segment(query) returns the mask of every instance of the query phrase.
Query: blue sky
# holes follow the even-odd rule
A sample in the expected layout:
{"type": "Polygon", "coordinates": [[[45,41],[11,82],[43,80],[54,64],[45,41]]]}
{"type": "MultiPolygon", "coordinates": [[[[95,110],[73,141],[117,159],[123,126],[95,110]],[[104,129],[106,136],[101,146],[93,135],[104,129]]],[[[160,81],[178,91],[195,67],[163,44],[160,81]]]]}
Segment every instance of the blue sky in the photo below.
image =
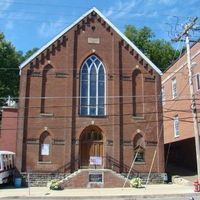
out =
{"type": "MultiPolygon", "coordinates": [[[[198,16],[200,19],[200,0],[190,0],[186,1],[180,0],[131,0],[127,1],[123,0],[95,0],[97,1],[89,0],[41,0],[0,0],[0,32],[4,33],[7,40],[11,41],[17,49],[24,52],[35,47],[41,47],[74,21],[91,8],[95,6],[99,10],[117,27],[123,32],[125,25],[132,24],[138,27],[149,26],[155,34],[156,38],[163,38],[169,41],[181,28],[182,24],[186,22],[188,18],[198,16]]],[[[200,34],[197,34],[192,37],[196,39],[200,34]]],[[[198,24],[200,24],[200,20],[198,20],[198,24]]]]}

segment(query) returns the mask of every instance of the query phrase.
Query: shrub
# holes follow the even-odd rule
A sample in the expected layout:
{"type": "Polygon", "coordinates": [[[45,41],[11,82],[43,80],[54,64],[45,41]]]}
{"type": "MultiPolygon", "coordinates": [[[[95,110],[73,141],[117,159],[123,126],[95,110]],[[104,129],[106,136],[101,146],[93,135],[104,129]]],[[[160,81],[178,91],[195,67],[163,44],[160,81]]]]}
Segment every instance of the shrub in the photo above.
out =
{"type": "Polygon", "coordinates": [[[48,187],[52,190],[63,190],[63,189],[60,183],[60,180],[56,179],[55,180],[51,180],[48,184],[48,187]]]}
{"type": "Polygon", "coordinates": [[[130,183],[130,187],[139,188],[143,187],[142,186],[141,182],[142,182],[141,178],[135,178],[131,179],[130,183]]]}

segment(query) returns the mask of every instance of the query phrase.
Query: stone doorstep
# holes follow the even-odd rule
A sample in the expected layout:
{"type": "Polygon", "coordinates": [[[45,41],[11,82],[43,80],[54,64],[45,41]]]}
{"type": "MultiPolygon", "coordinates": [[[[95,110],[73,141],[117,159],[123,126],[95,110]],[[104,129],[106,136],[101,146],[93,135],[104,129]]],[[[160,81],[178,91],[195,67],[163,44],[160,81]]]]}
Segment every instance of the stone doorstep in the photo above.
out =
{"type": "MultiPolygon", "coordinates": [[[[115,184],[118,184],[122,181],[117,181],[117,183],[111,179],[121,179],[124,183],[126,180],[126,178],[120,174],[117,173],[112,170],[108,169],[79,169],[79,170],[70,175],[64,179],[60,181],[60,186],[63,188],[84,188],[84,187],[88,188],[93,188],[112,187],[120,187],[115,184]],[[89,177],[89,173],[91,172],[95,172],[93,173],[99,172],[99,173],[103,172],[107,174],[103,174],[103,178],[102,182],[89,182],[88,178],[85,177],[89,177]],[[78,180],[76,180],[76,179],[79,174],[80,176],[78,180]],[[83,179],[83,183],[82,181],[80,182],[81,179],[83,179]],[[107,179],[105,178],[107,175],[107,179]],[[110,180],[108,178],[109,176],[110,180]]],[[[128,180],[127,179],[126,185],[130,185],[130,181],[128,180]]]]}

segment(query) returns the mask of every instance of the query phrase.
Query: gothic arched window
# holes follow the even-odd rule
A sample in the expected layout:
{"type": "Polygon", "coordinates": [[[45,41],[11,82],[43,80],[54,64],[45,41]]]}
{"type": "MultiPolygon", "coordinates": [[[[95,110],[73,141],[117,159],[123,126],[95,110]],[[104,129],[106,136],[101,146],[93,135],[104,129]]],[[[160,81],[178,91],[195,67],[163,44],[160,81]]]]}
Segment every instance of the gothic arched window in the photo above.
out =
{"type": "Polygon", "coordinates": [[[138,117],[143,117],[143,100],[144,102],[143,93],[143,79],[142,74],[140,70],[137,69],[133,71],[132,78],[132,88],[133,104],[133,116],[138,117]]]}
{"type": "Polygon", "coordinates": [[[145,162],[145,143],[144,139],[142,135],[138,133],[134,138],[133,142],[133,146],[134,154],[135,162],[145,162]]]}
{"type": "Polygon", "coordinates": [[[48,98],[53,96],[52,91],[53,93],[52,87],[54,83],[52,73],[53,75],[53,68],[52,66],[48,64],[48,65],[44,67],[42,75],[42,82],[41,101],[41,113],[47,113],[52,111],[52,98],[48,98]]]}
{"type": "Polygon", "coordinates": [[[101,60],[95,55],[92,55],[86,59],[83,64],[81,68],[80,77],[80,115],[87,116],[104,116],[105,114],[105,69],[103,64],[101,60]]]}

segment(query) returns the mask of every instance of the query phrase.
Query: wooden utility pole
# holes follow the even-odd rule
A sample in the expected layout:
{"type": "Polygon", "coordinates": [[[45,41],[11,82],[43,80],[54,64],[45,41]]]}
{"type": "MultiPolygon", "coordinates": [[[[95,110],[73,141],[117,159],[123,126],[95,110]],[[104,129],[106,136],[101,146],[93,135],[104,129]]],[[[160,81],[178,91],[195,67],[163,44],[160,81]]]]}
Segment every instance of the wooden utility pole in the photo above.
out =
{"type": "Polygon", "coordinates": [[[198,119],[196,107],[195,96],[193,82],[193,75],[190,49],[190,44],[189,33],[195,25],[198,18],[196,16],[195,18],[190,21],[190,22],[185,24],[183,32],[176,37],[176,38],[172,40],[177,42],[177,41],[181,40],[181,38],[185,37],[185,40],[187,52],[187,62],[189,77],[189,84],[190,94],[192,109],[193,123],[195,139],[196,157],[197,167],[198,181],[200,181],[200,143],[199,132],[198,119]]]}

